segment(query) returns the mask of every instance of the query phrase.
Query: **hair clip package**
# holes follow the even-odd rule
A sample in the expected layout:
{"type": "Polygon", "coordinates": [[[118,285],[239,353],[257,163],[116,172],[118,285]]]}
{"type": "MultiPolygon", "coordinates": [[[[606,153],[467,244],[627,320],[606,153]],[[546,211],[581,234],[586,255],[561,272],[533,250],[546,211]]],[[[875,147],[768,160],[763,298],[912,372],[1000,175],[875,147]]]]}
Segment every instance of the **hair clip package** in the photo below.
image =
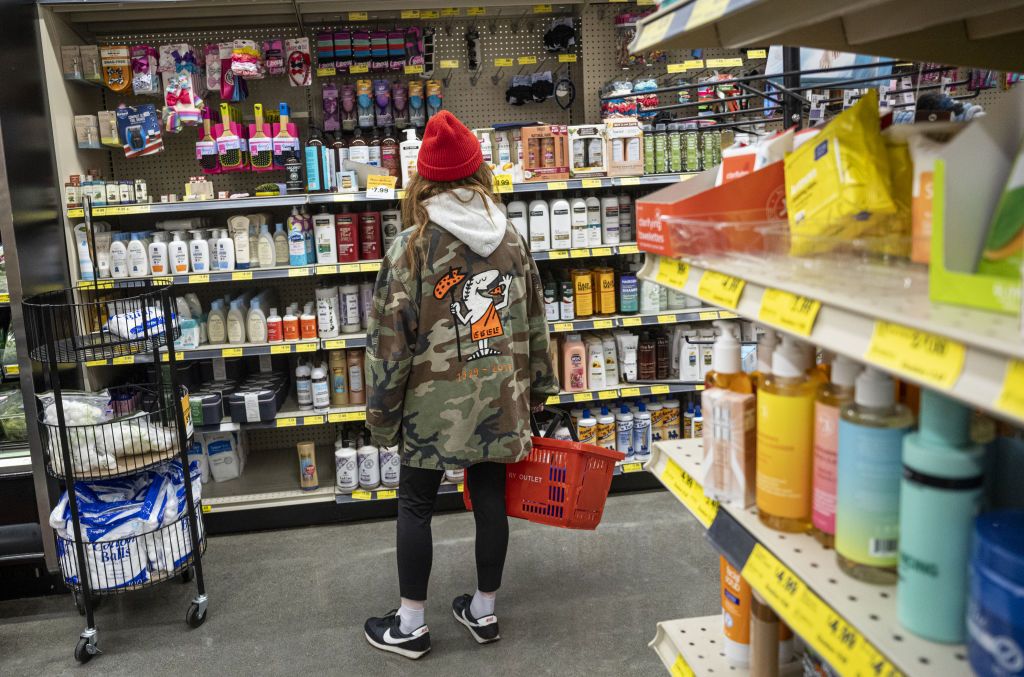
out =
{"type": "Polygon", "coordinates": [[[263,44],[264,64],[267,74],[275,76],[278,75],[284,75],[286,71],[283,50],[283,41],[279,39],[266,40],[263,44]]]}
{"type": "Polygon", "coordinates": [[[370,33],[370,68],[371,72],[383,72],[389,70],[388,51],[388,34],[384,31],[374,31],[370,33]]]}
{"type": "Polygon", "coordinates": [[[374,114],[377,127],[386,127],[394,124],[394,118],[392,113],[391,92],[391,83],[385,79],[379,79],[373,81],[374,107],[374,114]]]}
{"type": "Polygon", "coordinates": [[[371,42],[370,33],[364,30],[352,31],[351,40],[353,59],[354,64],[365,64],[369,65],[371,58],[371,42]]]}
{"type": "Polygon", "coordinates": [[[308,37],[299,38],[287,39],[285,45],[286,64],[290,85],[294,87],[311,87],[312,77],[310,47],[308,37]]]}
{"type": "Polygon", "coordinates": [[[101,64],[104,84],[114,92],[125,92],[131,85],[131,77],[132,71],[129,47],[125,46],[111,46],[100,49],[101,64]]]}
{"type": "Polygon", "coordinates": [[[156,154],[164,150],[163,140],[161,130],[161,119],[153,104],[144,104],[139,106],[120,106],[115,112],[117,119],[118,135],[122,143],[126,158],[133,158],[156,154]]]}
{"type": "Polygon", "coordinates": [[[333,132],[340,129],[338,90],[336,85],[332,83],[326,83],[322,85],[323,130],[326,132],[333,132]]]}
{"type": "Polygon", "coordinates": [[[341,74],[349,72],[353,62],[353,56],[351,32],[346,30],[334,32],[335,66],[337,73],[341,74]]]}
{"type": "Polygon", "coordinates": [[[371,80],[365,79],[356,80],[357,123],[360,128],[371,128],[375,126],[374,104],[372,99],[373,95],[373,85],[371,80]]]}
{"type": "Polygon", "coordinates": [[[138,45],[131,48],[132,81],[132,92],[137,95],[159,95],[161,91],[157,67],[157,50],[150,45],[138,45]]]}
{"type": "Polygon", "coordinates": [[[441,80],[428,80],[426,84],[426,90],[427,118],[433,117],[443,109],[443,93],[441,80]]]}
{"type": "Polygon", "coordinates": [[[389,65],[389,70],[394,71],[401,71],[406,64],[405,35],[404,31],[400,29],[392,30],[387,33],[387,41],[389,65]]]}
{"type": "Polygon", "coordinates": [[[206,45],[204,49],[206,92],[219,92],[221,84],[221,72],[220,45],[215,43],[206,45]]]}
{"type": "Polygon", "coordinates": [[[317,33],[316,42],[317,68],[335,68],[334,34],[330,31],[317,33]]]}
{"type": "Polygon", "coordinates": [[[356,107],[356,89],[354,84],[350,83],[345,83],[340,86],[340,118],[341,128],[345,131],[352,131],[356,128],[358,117],[356,107]]]}
{"type": "Polygon", "coordinates": [[[400,129],[407,127],[409,123],[408,90],[408,86],[404,81],[396,80],[392,85],[392,91],[391,100],[393,116],[393,122],[396,127],[400,129]]]}
{"type": "Polygon", "coordinates": [[[420,128],[424,127],[426,123],[426,113],[424,91],[424,81],[415,79],[408,82],[409,109],[409,125],[413,127],[420,128]]]}
{"type": "Polygon", "coordinates": [[[262,61],[263,57],[258,46],[254,41],[246,39],[235,39],[232,46],[231,69],[236,76],[246,79],[260,79],[264,77],[265,73],[262,61]]]}

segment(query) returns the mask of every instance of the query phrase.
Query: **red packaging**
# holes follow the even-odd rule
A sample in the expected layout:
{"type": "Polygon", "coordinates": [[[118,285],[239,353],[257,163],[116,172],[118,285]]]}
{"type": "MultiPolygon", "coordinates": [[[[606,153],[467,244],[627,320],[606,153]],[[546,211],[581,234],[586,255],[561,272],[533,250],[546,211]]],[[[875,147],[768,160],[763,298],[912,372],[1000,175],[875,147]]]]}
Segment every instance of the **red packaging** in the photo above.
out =
{"type": "Polygon", "coordinates": [[[360,260],[376,260],[382,258],[382,238],[380,213],[376,211],[367,211],[359,214],[359,234],[360,260]]]}
{"type": "Polygon", "coordinates": [[[347,212],[335,214],[336,239],[338,258],[339,263],[355,262],[359,260],[359,237],[355,214],[347,212]]]}
{"type": "Polygon", "coordinates": [[[279,317],[274,320],[267,320],[267,338],[268,342],[279,342],[283,340],[283,320],[279,317]]]}

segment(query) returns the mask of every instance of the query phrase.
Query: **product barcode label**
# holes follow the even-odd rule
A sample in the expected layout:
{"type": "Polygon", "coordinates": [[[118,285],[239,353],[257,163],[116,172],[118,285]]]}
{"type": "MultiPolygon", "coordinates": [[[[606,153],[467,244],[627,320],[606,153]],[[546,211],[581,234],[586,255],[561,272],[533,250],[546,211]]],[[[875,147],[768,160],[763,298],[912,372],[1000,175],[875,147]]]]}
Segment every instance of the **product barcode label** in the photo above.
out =
{"type": "Polygon", "coordinates": [[[885,556],[889,556],[897,552],[898,543],[898,539],[881,539],[873,538],[869,540],[869,551],[871,555],[880,557],[885,556]]]}

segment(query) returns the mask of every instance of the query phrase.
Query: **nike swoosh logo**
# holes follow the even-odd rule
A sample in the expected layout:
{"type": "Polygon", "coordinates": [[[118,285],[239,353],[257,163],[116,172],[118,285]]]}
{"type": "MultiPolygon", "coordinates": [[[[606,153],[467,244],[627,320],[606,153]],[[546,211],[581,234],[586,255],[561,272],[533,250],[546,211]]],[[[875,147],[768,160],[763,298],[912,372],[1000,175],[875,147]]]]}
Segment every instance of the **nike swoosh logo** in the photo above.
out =
{"type": "Polygon", "coordinates": [[[397,645],[403,643],[412,638],[393,638],[390,631],[390,628],[388,628],[382,637],[384,642],[390,645],[397,645]]]}

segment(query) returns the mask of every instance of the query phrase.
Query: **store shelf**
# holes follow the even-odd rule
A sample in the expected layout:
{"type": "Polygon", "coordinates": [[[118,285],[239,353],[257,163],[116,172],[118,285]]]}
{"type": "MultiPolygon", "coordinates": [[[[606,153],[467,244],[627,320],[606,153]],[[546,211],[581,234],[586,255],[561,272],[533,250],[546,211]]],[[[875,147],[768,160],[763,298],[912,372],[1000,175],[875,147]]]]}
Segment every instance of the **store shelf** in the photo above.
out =
{"type": "MultiPolygon", "coordinates": [[[[714,675],[725,674],[734,677],[744,677],[751,673],[748,669],[732,667],[725,659],[723,647],[723,628],[721,614],[703,617],[658,622],[655,638],[647,645],[655,651],[672,677],[710,677],[714,675]]],[[[801,661],[795,660],[780,667],[779,674],[785,677],[794,677],[803,673],[801,661]]]]}
{"type": "Polygon", "coordinates": [[[1024,344],[1017,317],[929,302],[926,270],[906,268],[843,268],[833,266],[828,269],[799,268],[766,262],[756,265],[729,260],[711,261],[708,268],[649,255],[640,276],[666,285],[707,302],[731,307],[738,315],[802,337],[820,347],[872,365],[1019,424],[1024,424],[1024,344]],[[731,277],[743,284],[724,284],[733,291],[732,298],[710,283],[717,272],[731,277]],[[788,299],[784,312],[775,312],[772,301],[788,299]],[[780,295],[778,291],[803,297],[809,302],[780,295]]]}
{"type": "Polygon", "coordinates": [[[2,376],[4,380],[12,379],[16,379],[20,374],[20,366],[17,364],[11,364],[9,365],[2,365],[1,370],[2,368],[2,376]]]}
{"type": "Polygon", "coordinates": [[[697,391],[705,389],[702,383],[663,383],[657,384],[624,386],[606,389],[567,393],[563,393],[549,397],[546,403],[551,405],[610,400],[645,396],[697,391]]]}
{"type": "Polygon", "coordinates": [[[10,306],[10,296],[8,292],[0,293],[0,306],[10,306]]]}
{"type": "Polygon", "coordinates": [[[839,570],[835,553],[806,534],[780,533],[761,524],[755,509],[714,502],[706,497],[700,484],[702,445],[701,439],[656,443],[645,469],[655,475],[708,530],[709,539],[743,575],[755,590],[765,597],[779,616],[843,676],[863,677],[896,674],[896,670],[908,675],[941,675],[948,677],[971,674],[964,646],[939,644],[924,640],[901,628],[896,620],[896,586],[878,586],[855,580],[839,570]]]}
{"type": "Polygon", "coordinates": [[[244,466],[240,477],[223,482],[212,481],[203,485],[203,513],[215,513],[264,508],[270,508],[329,502],[334,501],[334,467],[333,450],[326,447],[317,449],[317,462],[320,485],[317,489],[306,491],[299,488],[299,466],[296,451],[287,449],[267,450],[251,453],[244,466]]]}
{"type": "Polygon", "coordinates": [[[240,281],[282,279],[326,275],[378,272],[382,261],[378,259],[351,263],[261,268],[223,272],[177,274],[173,275],[122,279],[80,280],[78,286],[88,289],[93,287],[103,289],[134,285],[140,280],[156,280],[181,285],[207,284],[240,281]]]}
{"type": "Polygon", "coordinates": [[[819,2],[793,2],[789,0],[682,0],[641,20],[630,50],[635,53],[656,49],[709,48],[738,48],[750,45],[792,45],[924,61],[1017,71],[1022,63],[1019,46],[1024,38],[1024,0],[934,3],[927,0],[826,0],[819,2]]]}
{"type": "MultiPolygon", "coordinates": [[[[304,205],[363,202],[370,203],[385,203],[389,201],[368,197],[365,192],[348,193],[324,193],[226,199],[101,206],[93,207],[93,218],[155,214],[185,214],[204,211],[243,210],[304,205]]],[[[513,184],[512,189],[503,193],[526,193],[546,191],[603,189],[612,187],[655,186],[678,182],[691,178],[694,173],[674,173],[633,177],[577,179],[561,181],[539,182],[513,184]]],[[[66,210],[69,219],[84,218],[84,209],[80,207],[66,210]]],[[[396,199],[404,199],[404,190],[397,190],[396,199]]]]}
{"type": "Polygon", "coordinates": [[[712,308],[694,308],[681,311],[671,311],[645,315],[632,315],[601,317],[568,321],[548,322],[550,333],[569,332],[658,325],[664,325],[688,322],[735,318],[737,314],[727,311],[722,311],[712,308]]]}
{"type": "MultiPolygon", "coordinates": [[[[335,500],[337,504],[344,504],[370,501],[391,500],[397,500],[397,488],[386,488],[382,487],[374,490],[357,490],[349,494],[335,494],[335,500]]],[[[447,494],[463,493],[463,483],[454,484],[445,482],[439,486],[438,495],[447,494]]]]}
{"type": "Polygon", "coordinates": [[[573,259],[595,257],[602,257],[635,254],[640,253],[636,243],[626,243],[626,244],[602,246],[601,247],[555,250],[533,251],[532,256],[536,261],[573,259]]]}
{"type": "Polygon", "coordinates": [[[326,412],[315,412],[311,410],[300,410],[294,400],[290,398],[282,407],[273,420],[263,422],[245,423],[238,423],[226,417],[219,424],[196,426],[196,432],[232,432],[242,430],[260,430],[315,426],[336,423],[344,423],[366,421],[365,405],[357,405],[338,407],[332,407],[326,412]]]}
{"type": "MultiPolygon", "coordinates": [[[[327,350],[353,348],[364,348],[366,344],[366,334],[352,334],[334,339],[319,339],[256,344],[254,343],[205,345],[201,348],[175,351],[175,359],[179,361],[192,361],[219,358],[229,358],[314,352],[321,349],[327,350]]],[[[152,353],[139,353],[109,359],[88,361],[84,363],[86,367],[148,363],[152,363],[152,353]]],[[[168,361],[167,353],[162,353],[161,361],[168,361]]]]}
{"type": "Polygon", "coordinates": [[[5,442],[0,444],[0,478],[10,478],[18,476],[30,476],[32,472],[31,450],[26,446],[22,447],[16,445],[25,443],[13,443],[5,442]]]}

